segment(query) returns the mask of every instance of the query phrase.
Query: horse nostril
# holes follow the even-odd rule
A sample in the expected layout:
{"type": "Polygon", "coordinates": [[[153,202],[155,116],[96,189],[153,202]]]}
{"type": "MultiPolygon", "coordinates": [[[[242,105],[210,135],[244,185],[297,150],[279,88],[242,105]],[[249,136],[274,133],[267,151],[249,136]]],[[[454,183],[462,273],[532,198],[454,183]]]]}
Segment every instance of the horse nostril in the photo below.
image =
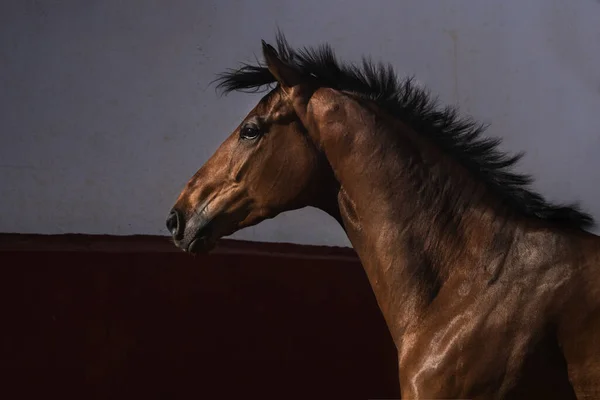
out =
{"type": "Polygon", "coordinates": [[[181,236],[182,230],[182,226],[180,214],[175,210],[173,209],[169,214],[167,218],[166,223],[167,228],[173,237],[177,238],[181,236]]]}

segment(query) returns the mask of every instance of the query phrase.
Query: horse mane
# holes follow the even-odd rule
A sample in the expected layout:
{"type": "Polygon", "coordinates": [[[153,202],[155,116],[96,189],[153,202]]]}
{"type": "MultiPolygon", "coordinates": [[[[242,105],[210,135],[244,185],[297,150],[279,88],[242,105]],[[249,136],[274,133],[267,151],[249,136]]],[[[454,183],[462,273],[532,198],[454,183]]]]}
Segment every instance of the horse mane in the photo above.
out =
{"type": "MultiPolygon", "coordinates": [[[[374,101],[378,106],[399,118],[420,134],[427,135],[475,176],[480,179],[505,202],[524,215],[539,218],[566,227],[584,229],[595,225],[592,216],[581,211],[576,203],[562,205],[549,202],[529,188],[533,180],[530,175],[516,173],[511,170],[523,156],[523,152],[512,155],[499,150],[501,139],[482,136],[487,126],[476,122],[470,118],[459,116],[457,109],[450,106],[438,107],[437,98],[432,98],[428,92],[414,83],[413,76],[399,80],[390,64],[376,63],[363,56],[362,65],[339,62],[330,46],[326,44],[313,48],[292,49],[282,33],[278,31],[276,39],[277,51],[280,58],[303,75],[317,80],[320,85],[353,93],[363,98],[374,101]]],[[[257,61],[256,65],[244,63],[239,69],[229,70],[218,75],[216,87],[226,93],[234,91],[256,92],[262,89],[271,89],[276,80],[265,65],[257,61]]]]}

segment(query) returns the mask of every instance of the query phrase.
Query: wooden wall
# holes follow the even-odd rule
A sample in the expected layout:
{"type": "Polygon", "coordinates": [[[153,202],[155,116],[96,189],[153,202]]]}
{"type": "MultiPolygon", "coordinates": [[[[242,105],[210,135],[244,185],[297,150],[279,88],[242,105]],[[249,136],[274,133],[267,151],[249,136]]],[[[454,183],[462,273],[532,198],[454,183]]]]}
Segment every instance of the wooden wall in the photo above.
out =
{"type": "Polygon", "coordinates": [[[358,259],[350,249],[226,241],[211,255],[191,256],[180,252],[164,237],[141,237],[0,235],[0,369],[2,398],[145,399],[354,399],[399,398],[395,349],[358,259]]]}

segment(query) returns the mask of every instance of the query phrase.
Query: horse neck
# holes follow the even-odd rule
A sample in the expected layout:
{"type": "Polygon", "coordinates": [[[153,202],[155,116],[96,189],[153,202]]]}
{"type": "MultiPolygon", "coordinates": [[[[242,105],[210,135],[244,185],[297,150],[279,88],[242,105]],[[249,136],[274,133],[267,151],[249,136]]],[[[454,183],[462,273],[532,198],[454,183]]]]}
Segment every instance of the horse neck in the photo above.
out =
{"type": "MultiPolygon", "coordinates": [[[[425,167],[418,164],[431,161],[435,154],[425,149],[424,144],[401,123],[365,107],[357,101],[347,101],[342,105],[311,116],[309,123],[311,135],[324,152],[339,183],[338,202],[342,223],[364,267],[380,307],[392,333],[397,338],[410,322],[415,323],[448,281],[474,280],[473,268],[489,264],[487,277],[491,276],[504,246],[510,246],[511,229],[507,229],[506,219],[501,218],[481,202],[475,204],[458,218],[434,212],[424,201],[415,182],[425,185],[431,184],[426,179],[416,180],[411,174],[425,174],[425,167]],[[493,254],[483,250],[491,247],[496,250],[493,254]],[[397,134],[398,128],[407,134],[397,134]]],[[[430,169],[451,167],[438,158],[438,165],[428,165],[430,169]]],[[[471,188],[476,193],[480,188],[473,184],[471,188]]],[[[444,199],[430,199],[433,204],[444,199]]]]}

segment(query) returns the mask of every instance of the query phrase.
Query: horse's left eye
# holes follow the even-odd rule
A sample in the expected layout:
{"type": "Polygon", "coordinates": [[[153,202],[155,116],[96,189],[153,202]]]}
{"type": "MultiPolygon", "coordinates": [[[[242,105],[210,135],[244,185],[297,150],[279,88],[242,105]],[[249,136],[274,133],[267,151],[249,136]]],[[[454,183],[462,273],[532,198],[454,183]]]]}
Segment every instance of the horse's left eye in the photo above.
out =
{"type": "Polygon", "coordinates": [[[252,140],[258,138],[260,135],[260,129],[256,126],[251,125],[247,125],[243,127],[242,128],[240,132],[240,137],[247,140],[252,140]]]}

